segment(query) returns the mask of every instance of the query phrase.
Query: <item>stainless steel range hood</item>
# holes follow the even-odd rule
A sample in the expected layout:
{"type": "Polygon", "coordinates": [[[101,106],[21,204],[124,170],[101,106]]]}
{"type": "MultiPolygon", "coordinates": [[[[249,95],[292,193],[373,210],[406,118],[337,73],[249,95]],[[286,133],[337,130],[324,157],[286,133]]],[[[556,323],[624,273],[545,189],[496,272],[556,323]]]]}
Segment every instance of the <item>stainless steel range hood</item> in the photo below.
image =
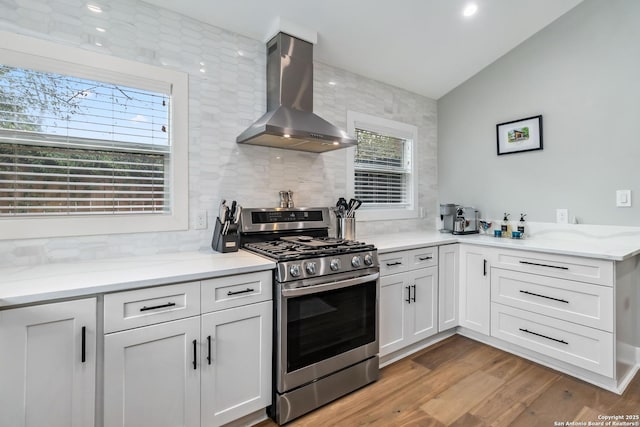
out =
{"type": "Polygon", "coordinates": [[[258,145],[319,153],[354,146],[358,143],[345,132],[313,113],[313,44],[281,32],[267,43],[267,113],[237,137],[237,143],[258,145]]]}

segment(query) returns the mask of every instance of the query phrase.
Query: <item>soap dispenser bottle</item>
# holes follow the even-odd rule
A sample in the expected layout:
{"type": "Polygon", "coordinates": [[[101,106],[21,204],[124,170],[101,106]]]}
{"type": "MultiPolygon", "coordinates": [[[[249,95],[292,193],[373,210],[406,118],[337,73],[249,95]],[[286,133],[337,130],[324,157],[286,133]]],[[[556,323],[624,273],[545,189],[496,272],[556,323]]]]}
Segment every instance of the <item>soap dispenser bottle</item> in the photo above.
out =
{"type": "Polygon", "coordinates": [[[525,238],[525,221],[524,216],[525,218],[526,214],[521,213],[520,220],[518,224],[517,230],[520,232],[520,238],[525,238]]]}
{"type": "Polygon", "coordinates": [[[501,226],[502,237],[507,238],[507,237],[511,237],[511,225],[508,219],[508,217],[511,215],[507,213],[504,213],[504,217],[501,226]]]}

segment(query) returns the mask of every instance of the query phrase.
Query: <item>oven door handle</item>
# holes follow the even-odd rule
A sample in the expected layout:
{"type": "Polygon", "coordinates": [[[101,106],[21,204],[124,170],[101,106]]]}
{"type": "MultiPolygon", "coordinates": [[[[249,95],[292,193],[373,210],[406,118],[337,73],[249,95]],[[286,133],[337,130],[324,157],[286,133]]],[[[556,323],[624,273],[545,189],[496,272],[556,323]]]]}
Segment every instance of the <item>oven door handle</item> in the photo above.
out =
{"type": "Polygon", "coordinates": [[[376,273],[358,277],[325,284],[292,289],[285,289],[281,290],[282,297],[294,297],[332,290],[343,288],[373,281],[376,281],[379,277],[379,272],[376,273]]]}

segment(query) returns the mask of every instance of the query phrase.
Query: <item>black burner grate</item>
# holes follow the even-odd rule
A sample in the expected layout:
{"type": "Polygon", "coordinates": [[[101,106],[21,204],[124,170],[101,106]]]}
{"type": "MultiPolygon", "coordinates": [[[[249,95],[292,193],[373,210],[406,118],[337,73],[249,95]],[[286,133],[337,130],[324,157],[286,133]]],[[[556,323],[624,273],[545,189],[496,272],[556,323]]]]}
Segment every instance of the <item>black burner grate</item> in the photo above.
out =
{"type": "Polygon", "coordinates": [[[348,253],[375,249],[374,245],[364,243],[356,241],[324,237],[311,239],[304,239],[300,241],[282,240],[275,240],[262,242],[248,243],[244,244],[245,249],[258,253],[278,261],[286,261],[348,253]]]}

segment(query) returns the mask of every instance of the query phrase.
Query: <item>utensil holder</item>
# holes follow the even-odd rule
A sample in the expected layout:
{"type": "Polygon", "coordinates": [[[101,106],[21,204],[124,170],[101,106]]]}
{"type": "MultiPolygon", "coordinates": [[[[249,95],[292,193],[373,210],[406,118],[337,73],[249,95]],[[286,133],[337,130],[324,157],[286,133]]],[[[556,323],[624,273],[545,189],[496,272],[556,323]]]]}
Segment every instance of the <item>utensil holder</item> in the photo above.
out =
{"type": "Polygon", "coordinates": [[[219,218],[217,217],[212,242],[212,249],[218,252],[224,253],[237,252],[239,247],[239,236],[237,228],[237,224],[230,224],[227,234],[222,234],[223,229],[224,227],[219,218]]]}
{"type": "Polygon", "coordinates": [[[356,223],[354,217],[349,217],[345,218],[337,218],[337,237],[341,239],[352,240],[356,240],[356,223]]]}

